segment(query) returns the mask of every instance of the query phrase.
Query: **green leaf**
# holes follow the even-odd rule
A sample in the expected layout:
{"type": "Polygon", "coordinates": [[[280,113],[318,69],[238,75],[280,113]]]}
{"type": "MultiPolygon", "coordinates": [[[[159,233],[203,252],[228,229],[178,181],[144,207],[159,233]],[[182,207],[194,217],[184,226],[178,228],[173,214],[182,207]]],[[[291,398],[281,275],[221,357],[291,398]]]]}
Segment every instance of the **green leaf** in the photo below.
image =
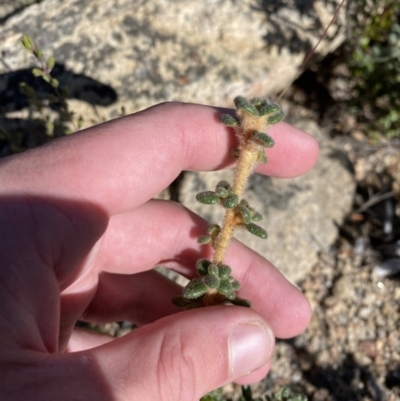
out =
{"type": "Polygon", "coordinates": [[[213,237],[217,236],[220,232],[221,231],[221,227],[220,226],[216,224],[211,224],[213,225],[209,225],[208,230],[207,229],[208,234],[212,236],[213,237]]]}
{"type": "Polygon", "coordinates": [[[51,121],[46,121],[46,135],[51,137],[52,135],[53,137],[54,131],[54,123],[51,121]]]}
{"type": "Polygon", "coordinates": [[[226,296],[232,293],[233,290],[230,281],[227,279],[221,279],[220,282],[220,284],[218,288],[218,292],[226,296]]]}
{"type": "Polygon", "coordinates": [[[229,277],[231,273],[231,268],[227,265],[218,265],[218,274],[219,278],[224,279],[230,278],[229,277]]]}
{"type": "Polygon", "coordinates": [[[49,70],[50,71],[54,68],[55,64],[55,59],[52,55],[47,61],[47,67],[49,70]]]}
{"type": "Polygon", "coordinates": [[[234,280],[231,282],[232,288],[235,292],[236,291],[240,289],[240,283],[236,280],[234,280]]]}
{"type": "Polygon", "coordinates": [[[200,297],[206,293],[207,291],[207,287],[202,278],[194,278],[185,286],[183,296],[186,298],[191,299],[195,299],[200,297]]]}
{"type": "Polygon", "coordinates": [[[29,51],[32,52],[34,51],[35,47],[34,43],[31,37],[27,35],[24,35],[21,40],[21,43],[24,48],[29,51]]]}
{"type": "Polygon", "coordinates": [[[220,120],[224,125],[234,127],[232,126],[237,126],[239,125],[239,121],[234,117],[228,114],[221,114],[219,118],[220,120]]]}
{"type": "Polygon", "coordinates": [[[208,274],[212,275],[213,276],[218,277],[218,266],[212,263],[210,263],[208,267],[208,274]]]}
{"type": "Polygon", "coordinates": [[[222,187],[217,187],[215,191],[221,198],[226,198],[230,193],[231,192],[226,189],[222,187]]]}
{"type": "Polygon", "coordinates": [[[265,239],[267,238],[267,234],[265,230],[261,227],[253,223],[249,223],[245,225],[245,226],[248,231],[254,235],[255,235],[261,238],[265,239]]]}
{"type": "Polygon", "coordinates": [[[239,198],[237,194],[233,194],[231,195],[230,195],[223,200],[223,206],[228,209],[232,209],[232,208],[236,207],[239,201],[239,198]]]}
{"type": "Polygon", "coordinates": [[[270,124],[275,124],[281,121],[285,118],[285,113],[282,111],[280,111],[270,117],[267,118],[267,123],[270,124]]]}
{"type": "Polygon", "coordinates": [[[33,68],[32,70],[32,74],[36,77],[42,77],[46,75],[46,73],[42,70],[38,68],[33,68]]]}
{"type": "Polygon", "coordinates": [[[257,156],[258,156],[257,161],[261,163],[267,163],[268,159],[266,156],[263,148],[260,148],[259,152],[257,156]]]}
{"type": "Polygon", "coordinates": [[[267,105],[268,103],[267,99],[258,97],[255,98],[251,99],[250,98],[250,103],[259,108],[262,106],[267,105]]]}
{"type": "Polygon", "coordinates": [[[207,286],[208,287],[214,289],[219,287],[220,282],[219,278],[213,275],[207,275],[204,277],[204,281],[207,286]]]}
{"type": "Polygon", "coordinates": [[[260,116],[262,116],[282,110],[278,104],[267,104],[265,105],[264,105],[259,108],[259,112],[260,116]]]}
{"type": "Polygon", "coordinates": [[[270,148],[274,146],[275,142],[273,138],[266,134],[261,132],[255,131],[253,135],[263,147],[270,148]]]}
{"type": "Polygon", "coordinates": [[[256,212],[254,212],[251,218],[254,221],[261,221],[262,219],[262,215],[260,213],[256,212]]]}
{"type": "Polygon", "coordinates": [[[238,306],[249,307],[251,307],[251,302],[249,300],[243,299],[236,297],[235,299],[231,300],[231,303],[238,306]]]}
{"type": "Polygon", "coordinates": [[[205,192],[201,192],[196,195],[196,200],[204,204],[215,204],[219,202],[221,200],[220,199],[219,195],[212,191],[203,191],[205,192]]]}
{"type": "Polygon", "coordinates": [[[57,88],[58,88],[59,84],[59,81],[55,78],[51,78],[51,79],[50,83],[52,87],[57,88]]]}
{"type": "Polygon", "coordinates": [[[216,186],[216,190],[218,188],[222,188],[228,191],[231,191],[232,189],[232,188],[229,182],[225,180],[220,181],[216,186]]]}
{"type": "Polygon", "coordinates": [[[239,208],[239,210],[242,216],[243,220],[245,223],[246,224],[250,223],[252,216],[250,211],[246,206],[242,205],[240,205],[239,208]]]}
{"type": "Polygon", "coordinates": [[[211,241],[211,236],[207,235],[203,235],[205,236],[200,236],[197,240],[197,241],[200,245],[204,245],[210,243],[211,241]]]}
{"type": "Polygon", "coordinates": [[[42,60],[43,58],[43,53],[40,49],[36,49],[33,51],[33,55],[39,60],[42,60]]]}
{"type": "Polygon", "coordinates": [[[238,110],[243,110],[250,114],[254,116],[259,116],[259,113],[256,107],[250,103],[247,99],[241,96],[237,96],[236,98],[235,96],[234,102],[238,110]]]}
{"type": "Polygon", "coordinates": [[[198,259],[196,263],[196,267],[197,271],[200,276],[204,276],[208,274],[208,268],[212,263],[210,260],[206,259],[198,259]]]}

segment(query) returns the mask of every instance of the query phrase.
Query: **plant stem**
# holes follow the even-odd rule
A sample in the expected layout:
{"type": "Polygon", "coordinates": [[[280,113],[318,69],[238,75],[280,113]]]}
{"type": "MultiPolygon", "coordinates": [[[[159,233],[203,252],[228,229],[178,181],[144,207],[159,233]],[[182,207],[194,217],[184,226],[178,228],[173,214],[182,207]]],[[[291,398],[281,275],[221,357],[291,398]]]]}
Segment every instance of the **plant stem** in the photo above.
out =
{"type": "MultiPolygon", "coordinates": [[[[233,190],[240,198],[243,192],[246,183],[254,168],[258,161],[259,145],[250,142],[242,149],[241,149],[235,172],[233,190]]],[[[227,209],[221,231],[216,242],[216,246],[214,250],[214,254],[213,263],[217,265],[222,263],[225,257],[227,249],[234,232],[235,228],[241,221],[233,209],[227,209]]]]}

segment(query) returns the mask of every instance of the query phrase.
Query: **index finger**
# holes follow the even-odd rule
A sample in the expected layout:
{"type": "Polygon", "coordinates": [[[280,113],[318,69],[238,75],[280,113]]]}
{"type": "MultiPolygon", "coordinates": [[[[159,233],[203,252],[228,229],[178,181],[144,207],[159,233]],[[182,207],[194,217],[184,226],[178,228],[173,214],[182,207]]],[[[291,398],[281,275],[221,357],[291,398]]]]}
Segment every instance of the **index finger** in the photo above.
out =
{"type": "MultiPolygon", "coordinates": [[[[98,205],[110,215],[121,213],[145,202],[170,184],[182,170],[212,170],[224,168],[232,164],[230,152],[237,142],[233,132],[219,122],[218,118],[223,110],[201,105],[177,103],[165,103],[126,117],[110,121],[85,130],[68,137],[61,138],[41,147],[1,161],[2,171],[0,182],[4,194],[14,195],[29,191],[30,195],[50,196],[90,202],[98,205]]],[[[281,177],[297,176],[307,171],[315,163],[318,153],[318,145],[311,136],[285,123],[281,123],[271,128],[270,133],[275,139],[277,145],[268,152],[269,162],[260,168],[259,172],[281,177]]]]}

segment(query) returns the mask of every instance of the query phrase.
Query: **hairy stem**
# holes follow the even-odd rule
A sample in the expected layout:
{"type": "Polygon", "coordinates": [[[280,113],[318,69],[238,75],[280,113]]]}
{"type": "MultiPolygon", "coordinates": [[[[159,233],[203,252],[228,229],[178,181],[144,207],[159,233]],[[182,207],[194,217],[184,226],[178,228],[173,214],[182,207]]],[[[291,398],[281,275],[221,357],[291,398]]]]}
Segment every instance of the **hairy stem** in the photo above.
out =
{"type": "MultiPolygon", "coordinates": [[[[240,152],[240,154],[235,172],[233,190],[240,198],[243,192],[245,185],[255,166],[257,164],[259,151],[259,146],[253,143],[248,143],[240,152]]],[[[214,252],[213,263],[217,265],[223,262],[236,226],[238,225],[237,216],[233,209],[227,209],[225,216],[214,252]]]]}

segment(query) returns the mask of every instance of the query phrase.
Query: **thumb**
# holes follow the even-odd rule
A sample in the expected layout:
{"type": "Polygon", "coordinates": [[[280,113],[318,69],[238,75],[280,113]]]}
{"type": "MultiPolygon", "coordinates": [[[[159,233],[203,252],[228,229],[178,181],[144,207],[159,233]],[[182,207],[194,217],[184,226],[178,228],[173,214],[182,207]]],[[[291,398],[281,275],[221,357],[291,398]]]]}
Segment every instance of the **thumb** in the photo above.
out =
{"type": "Polygon", "coordinates": [[[259,315],[250,309],[230,306],[219,306],[186,311],[172,315],[142,327],[121,338],[89,351],[107,380],[109,388],[115,399],[123,401],[133,400],[198,401],[204,394],[227,383],[238,379],[266,365],[272,356],[274,345],[274,337],[272,331],[259,315]]]}

